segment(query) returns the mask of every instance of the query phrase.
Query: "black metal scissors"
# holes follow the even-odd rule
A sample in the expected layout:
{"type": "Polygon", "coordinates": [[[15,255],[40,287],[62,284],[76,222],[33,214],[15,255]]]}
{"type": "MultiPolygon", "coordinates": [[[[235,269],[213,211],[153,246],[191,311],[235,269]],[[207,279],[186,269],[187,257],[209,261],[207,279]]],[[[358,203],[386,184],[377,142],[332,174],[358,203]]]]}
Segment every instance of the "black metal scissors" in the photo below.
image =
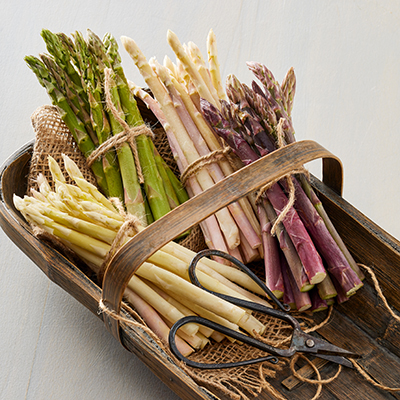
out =
{"type": "Polygon", "coordinates": [[[331,344],[324,340],[306,333],[302,330],[299,321],[289,314],[289,306],[281,303],[262,281],[240,261],[228,254],[217,250],[208,249],[199,252],[192,260],[189,266],[189,276],[193,284],[223,299],[241,307],[260,312],[282,320],[288,323],[293,329],[290,346],[286,349],[275,348],[254,338],[233,330],[209,320],[198,316],[188,316],[181,319],[174,324],[171,329],[169,335],[169,345],[171,350],[176,357],[190,366],[205,369],[212,369],[236,367],[267,361],[275,364],[279,361],[277,357],[292,357],[296,352],[312,354],[317,357],[325,359],[353,369],[353,363],[347,358],[359,358],[359,355],[331,344]],[[259,358],[228,363],[201,363],[188,359],[179,352],[175,342],[175,337],[178,329],[184,325],[192,322],[203,325],[261,350],[265,351],[268,355],[259,358]],[[212,255],[221,257],[226,259],[233,263],[255,281],[268,295],[273,302],[277,305],[278,309],[270,308],[260,304],[229,296],[211,291],[203,287],[197,278],[195,271],[197,264],[201,258],[212,255]]]}

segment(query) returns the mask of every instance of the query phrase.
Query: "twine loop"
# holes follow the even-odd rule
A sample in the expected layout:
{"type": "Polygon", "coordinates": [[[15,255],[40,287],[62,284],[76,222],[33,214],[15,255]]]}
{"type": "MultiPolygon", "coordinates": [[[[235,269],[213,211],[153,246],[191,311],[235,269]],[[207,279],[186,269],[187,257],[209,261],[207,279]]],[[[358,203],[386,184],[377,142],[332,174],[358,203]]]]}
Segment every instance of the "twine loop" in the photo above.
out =
{"type": "Polygon", "coordinates": [[[136,233],[141,229],[142,225],[139,218],[131,214],[126,213],[121,202],[119,198],[110,198],[110,200],[118,210],[124,221],[117,233],[112,243],[109,251],[106,256],[100,269],[102,274],[107,268],[112,258],[119,248],[123,246],[129,236],[136,233]]]}
{"type": "Polygon", "coordinates": [[[182,173],[180,179],[183,185],[188,179],[199,171],[205,166],[209,165],[224,158],[227,158],[229,162],[229,154],[233,151],[229,146],[212,152],[199,158],[187,166],[185,170],[182,173]]]}
{"type": "MultiPolygon", "coordinates": [[[[292,176],[296,174],[304,174],[309,177],[309,172],[303,167],[300,168],[291,170],[289,173],[268,183],[259,189],[255,200],[257,205],[264,198],[267,191],[281,180],[286,178],[288,189],[288,201],[284,208],[279,214],[276,219],[273,223],[271,229],[271,233],[274,237],[277,228],[279,224],[283,221],[290,210],[293,206],[295,202],[295,188],[293,183],[292,176]]],[[[280,118],[279,122],[277,126],[278,148],[281,148],[285,146],[284,137],[284,125],[286,121],[284,118],[280,118]]]]}

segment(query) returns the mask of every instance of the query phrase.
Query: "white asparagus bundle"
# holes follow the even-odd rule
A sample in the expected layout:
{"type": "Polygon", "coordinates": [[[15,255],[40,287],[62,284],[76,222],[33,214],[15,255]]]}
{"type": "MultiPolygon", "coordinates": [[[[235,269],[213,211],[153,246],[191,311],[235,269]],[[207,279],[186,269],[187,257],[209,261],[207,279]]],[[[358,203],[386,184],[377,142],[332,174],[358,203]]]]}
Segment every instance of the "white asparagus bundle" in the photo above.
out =
{"type": "MultiPolygon", "coordinates": [[[[55,185],[54,192],[43,175],[38,177],[39,191],[32,190],[32,196],[19,197],[14,195],[14,204],[27,221],[53,235],[79,255],[96,273],[100,270],[115,238],[124,221],[123,217],[109,200],[99,193],[96,188],[85,181],[77,166],[67,156],[63,156],[65,167],[69,175],[79,186],[67,184],[57,163],[49,156],[49,165],[55,185]]],[[[166,340],[168,327],[186,315],[195,314],[218,322],[237,330],[241,329],[251,335],[262,334],[265,328],[251,313],[197,287],[190,282],[188,274],[188,266],[195,253],[174,242],[170,242],[150,257],[148,261],[141,265],[129,282],[125,297],[134,307],[150,327],[162,340],[166,340]]],[[[209,259],[201,259],[198,265],[197,275],[202,285],[213,291],[252,301],[269,306],[268,302],[251,292],[260,290],[245,274],[234,268],[209,259]],[[232,274],[233,280],[229,278],[232,274]]],[[[222,340],[224,336],[194,323],[189,323],[179,329],[179,345],[183,354],[190,354],[191,349],[202,349],[208,342],[207,337],[214,337],[218,340],[222,340]]],[[[144,229],[138,224],[138,231],[144,229]]]]}
{"type": "MultiPolygon", "coordinates": [[[[143,91],[139,89],[134,89],[135,95],[141,98],[159,119],[167,134],[169,142],[178,166],[183,175],[189,165],[194,163],[202,157],[206,157],[213,151],[222,150],[221,144],[206,122],[194,103],[189,91],[190,81],[196,89],[199,96],[207,99],[218,107],[220,103],[217,89],[213,84],[212,73],[207,67],[198,47],[192,43],[187,46],[182,45],[174,33],[168,30],[167,39],[177,56],[177,65],[173,64],[170,59],[165,58],[163,67],[153,59],[148,62],[136,43],[130,38],[122,37],[121,41],[135,63],[156,99],[151,98],[143,91]]],[[[217,218],[225,239],[226,245],[222,242],[218,233],[214,233],[215,225],[211,227],[212,221],[208,221],[201,224],[207,245],[212,248],[229,252],[241,261],[249,262],[260,257],[261,248],[261,229],[255,213],[248,200],[245,198],[228,206],[229,213],[224,215],[224,223],[216,212],[217,218]],[[227,229],[225,223],[234,228],[227,229]],[[231,236],[226,236],[229,231],[231,236]]],[[[186,186],[189,195],[193,196],[229,175],[234,171],[227,159],[220,159],[206,165],[187,179],[186,186]]],[[[218,76],[215,41],[210,33],[210,48],[214,77],[218,76]]]]}

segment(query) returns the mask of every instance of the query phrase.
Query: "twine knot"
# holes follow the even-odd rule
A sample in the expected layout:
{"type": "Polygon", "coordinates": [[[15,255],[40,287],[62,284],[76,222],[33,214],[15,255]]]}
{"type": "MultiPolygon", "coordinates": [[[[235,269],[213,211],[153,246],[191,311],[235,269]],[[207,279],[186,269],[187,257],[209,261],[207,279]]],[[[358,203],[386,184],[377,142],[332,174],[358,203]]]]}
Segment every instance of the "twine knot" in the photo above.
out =
{"type": "Polygon", "coordinates": [[[128,143],[132,151],[139,181],[141,184],[144,183],[144,179],[141,167],[135,138],[140,135],[153,136],[151,129],[144,124],[142,124],[131,128],[121,116],[122,111],[118,111],[114,104],[111,97],[110,90],[112,79],[111,75],[112,71],[109,67],[104,70],[105,79],[104,83],[106,104],[107,109],[111,112],[113,116],[122,127],[123,131],[109,138],[94,150],[87,159],[88,166],[90,167],[97,158],[103,155],[112,148],[118,149],[126,143],[128,143]]]}

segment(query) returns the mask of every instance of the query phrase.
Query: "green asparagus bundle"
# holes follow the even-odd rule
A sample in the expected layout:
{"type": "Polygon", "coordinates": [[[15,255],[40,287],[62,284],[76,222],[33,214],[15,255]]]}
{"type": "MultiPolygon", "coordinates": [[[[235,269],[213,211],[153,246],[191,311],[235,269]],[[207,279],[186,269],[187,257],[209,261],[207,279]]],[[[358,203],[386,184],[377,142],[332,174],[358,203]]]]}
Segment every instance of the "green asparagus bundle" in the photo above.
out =
{"type": "MultiPolygon", "coordinates": [[[[49,165],[55,189],[51,189],[49,182],[41,174],[37,178],[39,191],[32,190],[31,196],[19,197],[14,195],[14,204],[28,222],[54,236],[78,255],[97,273],[100,271],[125,220],[125,214],[118,212],[113,203],[100,193],[97,188],[86,181],[75,163],[66,156],[63,156],[65,169],[75,184],[67,184],[59,166],[56,161],[49,156],[49,165]]],[[[170,242],[154,254],[140,267],[132,278],[125,294],[126,298],[161,339],[166,340],[169,326],[186,315],[199,315],[217,322],[235,330],[243,330],[251,335],[263,334],[265,327],[251,313],[201,289],[191,283],[187,268],[195,253],[174,242],[170,242]]],[[[253,301],[269,306],[260,288],[244,273],[232,267],[220,264],[209,259],[204,259],[199,263],[197,275],[202,285],[210,290],[232,296],[253,301]],[[260,297],[253,293],[260,293],[260,297]]],[[[179,333],[183,355],[205,346],[211,338],[222,340],[223,336],[209,329],[205,329],[196,324],[186,324],[179,333]]],[[[143,228],[139,221],[136,226],[136,232],[127,232],[127,241],[143,228]]]]}
{"type": "Polygon", "coordinates": [[[71,38],[62,33],[56,34],[44,29],[42,35],[50,54],[41,54],[39,58],[29,55],[24,59],[47,91],[53,103],[58,109],[62,118],[70,130],[79,148],[87,159],[95,175],[98,184],[104,194],[110,197],[117,197],[123,202],[128,212],[139,217],[144,226],[150,221],[161,217],[179,204],[176,194],[172,192],[171,178],[173,174],[165,163],[158,161],[148,130],[140,130],[132,137],[127,137],[136,128],[145,126],[137,105],[136,101],[129,88],[122,66],[117,44],[112,35],[106,34],[102,40],[89,29],[86,40],[80,32],[75,32],[71,38]],[[118,139],[125,133],[126,138],[118,139]],[[99,146],[103,146],[104,150],[98,150],[99,146]],[[116,141],[109,142],[113,136],[116,141]],[[170,190],[167,197],[166,190],[170,190]]]}

